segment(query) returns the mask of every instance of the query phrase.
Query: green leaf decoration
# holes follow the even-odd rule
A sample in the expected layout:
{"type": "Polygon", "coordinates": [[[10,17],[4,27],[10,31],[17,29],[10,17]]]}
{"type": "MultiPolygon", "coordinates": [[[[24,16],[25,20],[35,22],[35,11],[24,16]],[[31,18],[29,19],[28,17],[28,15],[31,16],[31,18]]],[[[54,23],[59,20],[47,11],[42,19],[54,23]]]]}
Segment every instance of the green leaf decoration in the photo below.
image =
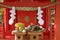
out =
{"type": "Polygon", "coordinates": [[[3,8],[0,8],[0,24],[2,22],[3,18],[3,8]]]}
{"type": "Polygon", "coordinates": [[[4,8],[0,8],[0,11],[3,11],[4,8]]]}
{"type": "Polygon", "coordinates": [[[51,0],[51,3],[54,3],[55,1],[56,0],[51,0]]]}
{"type": "Polygon", "coordinates": [[[55,24],[54,23],[54,19],[55,9],[51,9],[51,25],[55,24]]]}
{"type": "Polygon", "coordinates": [[[30,20],[29,16],[25,16],[24,18],[25,22],[29,22],[30,20]]]}

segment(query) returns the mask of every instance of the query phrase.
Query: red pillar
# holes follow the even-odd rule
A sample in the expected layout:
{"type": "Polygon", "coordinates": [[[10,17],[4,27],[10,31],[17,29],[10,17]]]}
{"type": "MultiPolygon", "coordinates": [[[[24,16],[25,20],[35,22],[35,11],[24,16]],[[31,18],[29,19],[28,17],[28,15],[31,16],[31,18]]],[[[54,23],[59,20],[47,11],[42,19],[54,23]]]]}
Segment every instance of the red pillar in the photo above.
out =
{"type": "MultiPolygon", "coordinates": [[[[55,31],[54,29],[55,33],[55,38],[54,36],[55,39],[53,40],[60,40],[60,4],[58,4],[57,6],[56,4],[56,9],[55,20],[55,24],[54,28],[55,26],[55,31]]],[[[56,0],[56,2],[59,2],[60,0],[56,0]]]]}
{"type": "Polygon", "coordinates": [[[10,28],[9,23],[8,23],[10,15],[9,17],[10,12],[9,14],[9,8],[5,8],[4,11],[4,23],[5,31],[5,35],[10,35],[10,28]]]}
{"type": "Polygon", "coordinates": [[[56,38],[55,36],[56,40],[60,40],[60,10],[59,12],[60,8],[60,5],[56,5],[56,9],[55,20],[55,32],[56,38]]]}
{"type": "Polygon", "coordinates": [[[2,39],[5,39],[5,35],[7,35],[5,33],[8,25],[7,24],[7,18],[6,9],[4,9],[4,11],[2,12],[4,12],[3,16],[2,27],[2,39]]]}
{"type": "Polygon", "coordinates": [[[8,31],[8,9],[6,7],[4,10],[4,22],[5,32],[8,31]]]}

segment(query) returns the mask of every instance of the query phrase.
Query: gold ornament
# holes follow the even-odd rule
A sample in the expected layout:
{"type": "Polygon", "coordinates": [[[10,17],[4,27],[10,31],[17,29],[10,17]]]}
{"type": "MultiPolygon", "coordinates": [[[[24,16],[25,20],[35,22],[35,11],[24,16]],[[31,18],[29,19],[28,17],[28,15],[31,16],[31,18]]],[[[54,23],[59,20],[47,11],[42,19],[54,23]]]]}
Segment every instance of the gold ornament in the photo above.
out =
{"type": "Polygon", "coordinates": [[[29,22],[30,19],[29,16],[25,16],[24,18],[25,22],[29,22]]]}

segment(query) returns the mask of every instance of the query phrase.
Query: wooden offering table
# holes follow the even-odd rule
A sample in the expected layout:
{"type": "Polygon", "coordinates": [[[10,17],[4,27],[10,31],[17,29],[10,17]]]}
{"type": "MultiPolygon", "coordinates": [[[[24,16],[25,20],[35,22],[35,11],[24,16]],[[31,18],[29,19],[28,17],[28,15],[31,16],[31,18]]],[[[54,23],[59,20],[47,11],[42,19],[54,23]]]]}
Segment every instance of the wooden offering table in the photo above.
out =
{"type": "Polygon", "coordinates": [[[29,38],[29,40],[43,40],[43,32],[28,32],[29,38]]]}
{"type": "Polygon", "coordinates": [[[23,33],[23,32],[16,31],[15,33],[14,31],[11,33],[15,35],[15,40],[26,40],[24,38],[26,34],[26,32],[23,33]]]}
{"type": "Polygon", "coordinates": [[[43,31],[37,32],[23,32],[15,31],[14,33],[14,31],[11,33],[15,35],[15,40],[43,40],[43,31]]]}

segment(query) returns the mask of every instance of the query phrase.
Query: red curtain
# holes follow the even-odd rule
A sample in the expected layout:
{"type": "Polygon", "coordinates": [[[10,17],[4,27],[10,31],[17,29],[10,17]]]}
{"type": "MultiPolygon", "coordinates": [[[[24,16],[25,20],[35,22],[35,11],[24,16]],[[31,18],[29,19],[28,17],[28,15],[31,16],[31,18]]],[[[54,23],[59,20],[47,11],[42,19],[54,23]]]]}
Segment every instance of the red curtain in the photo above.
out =
{"type": "Polygon", "coordinates": [[[37,17],[36,19],[37,13],[37,11],[17,11],[17,22],[21,22],[25,24],[25,26],[27,26],[31,23],[32,23],[36,24],[37,22],[37,17]],[[29,17],[29,21],[27,23],[24,18],[26,17],[24,16],[28,16],[29,17]],[[19,19],[21,20],[18,20],[19,19]]]}

